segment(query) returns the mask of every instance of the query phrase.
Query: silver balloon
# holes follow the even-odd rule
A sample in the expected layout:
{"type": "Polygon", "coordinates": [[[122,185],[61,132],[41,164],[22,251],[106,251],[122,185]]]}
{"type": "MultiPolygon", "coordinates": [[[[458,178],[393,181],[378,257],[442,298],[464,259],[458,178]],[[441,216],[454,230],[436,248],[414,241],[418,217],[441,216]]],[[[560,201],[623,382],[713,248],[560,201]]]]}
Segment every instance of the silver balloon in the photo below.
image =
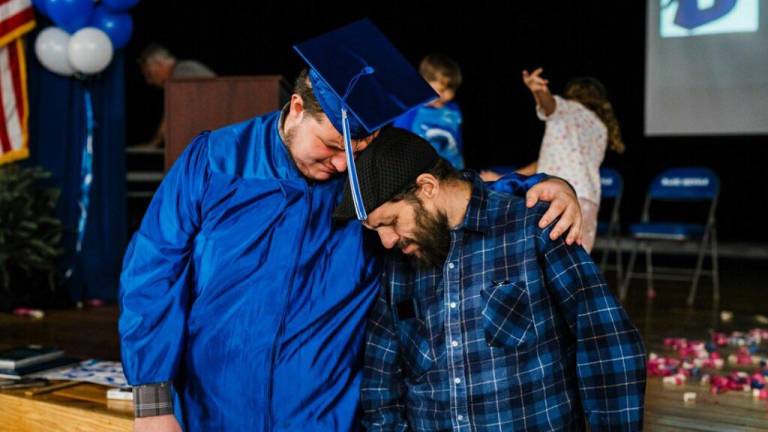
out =
{"type": "Polygon", "coordinates": [[[40,62],[50,71],[63,76],[71,76],[75,71],[69,60],[68,51],[70,40],[70,35],[63,30],[57,27],[49,27],[40,32],[35,42],[35,53],[40,62]]]}
{"type": "Polygon", "coordinates": [[[86,27],[73,34],[69,42],[68,54],[69,60],[73,67],[78,71],[85,74],[93,74],[98,73],[105,69],[111,61],[113,56],[113,46],[108,36],[101,30],[94,27],[86,27]]]}

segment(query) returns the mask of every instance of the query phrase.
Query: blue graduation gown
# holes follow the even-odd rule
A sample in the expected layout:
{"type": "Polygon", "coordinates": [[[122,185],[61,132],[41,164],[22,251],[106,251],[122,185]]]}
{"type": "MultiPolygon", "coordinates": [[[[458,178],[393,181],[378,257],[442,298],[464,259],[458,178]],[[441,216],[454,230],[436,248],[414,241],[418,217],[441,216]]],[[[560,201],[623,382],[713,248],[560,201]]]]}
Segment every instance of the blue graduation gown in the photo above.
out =
{"type": "Polygon", "coordinates": [[[279,111],[197,136],[163,180],[126,252],[121,280],[119,325],[125,374],[131,385],[173,381],[176,416],[186,430],[310,431],[342,431],[359,429],[357,417],[362,346],[367,313],[379,290],[379,272],[373,249],[363,243],[372,240],[357,221],[337,225],[330,218],[345,183],[344,176],[319,184],[307,180],[297,171],[278,132],[279,111]]]}

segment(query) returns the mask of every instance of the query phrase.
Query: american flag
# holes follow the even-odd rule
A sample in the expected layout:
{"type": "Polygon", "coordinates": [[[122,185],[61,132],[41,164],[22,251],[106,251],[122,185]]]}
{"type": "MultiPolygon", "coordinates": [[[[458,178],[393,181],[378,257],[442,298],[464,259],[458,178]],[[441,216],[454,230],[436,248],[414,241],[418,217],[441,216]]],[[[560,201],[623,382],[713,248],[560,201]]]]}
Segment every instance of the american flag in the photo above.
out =
{"type": "Polygon", "coordinates": [[[28,104],[25,54],[23,40],[21,36],[32,29],[35,25],[33,8],[30,0],[0,0],[0,165],[28,157],[28,122],[29,108],[28,104]]]}

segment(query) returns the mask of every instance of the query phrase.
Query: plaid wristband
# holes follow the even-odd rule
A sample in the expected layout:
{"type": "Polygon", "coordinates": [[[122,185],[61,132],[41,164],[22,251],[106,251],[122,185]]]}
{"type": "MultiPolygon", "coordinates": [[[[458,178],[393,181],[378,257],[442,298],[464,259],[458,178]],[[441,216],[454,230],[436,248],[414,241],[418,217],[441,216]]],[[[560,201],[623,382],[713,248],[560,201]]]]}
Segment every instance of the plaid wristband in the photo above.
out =
{"type": "Polygon", "coordinates": [[[170,383],[158,383],[156,384],[142,385],[134,387],[133,390],[135,417],[146,417],[173,414],[173,407],[170,388],[170,383]]]}

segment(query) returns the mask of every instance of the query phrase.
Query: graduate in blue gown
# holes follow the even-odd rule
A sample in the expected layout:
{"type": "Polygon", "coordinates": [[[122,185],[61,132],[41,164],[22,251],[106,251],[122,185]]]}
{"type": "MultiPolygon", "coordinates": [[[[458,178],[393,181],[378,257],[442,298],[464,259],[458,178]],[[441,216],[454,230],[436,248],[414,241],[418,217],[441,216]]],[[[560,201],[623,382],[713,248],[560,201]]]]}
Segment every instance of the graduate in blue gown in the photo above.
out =
{"type": "MultiPolygon", "coordinates": [[[[165,177],[126,252],[121,280],[119,329],[125,375],[135,391],[136,430],[239,431],[358,431],[358,408],[362,346],[367,313],[380,288],[375,238],[368,238],[359,222],[336,223],[330,218],[348,179],[343,175],[354,154],[369,145],[378,129],[400,114],[433,98],[435,94],[374,26],[365,19],[295,47],[311,68],[300,76],[289,104],[282,110],[196,136],[165,177]]],[[[564,182],[548,179],[532,189],[537,195],[553,197],[564,208],[579,208],[564,182]]],[[[521,191],[537,181],[518,177],[508,182],[521,191]]],[[[578,221],[580,216],[564,216],[567,225],[578,221]]]]}

